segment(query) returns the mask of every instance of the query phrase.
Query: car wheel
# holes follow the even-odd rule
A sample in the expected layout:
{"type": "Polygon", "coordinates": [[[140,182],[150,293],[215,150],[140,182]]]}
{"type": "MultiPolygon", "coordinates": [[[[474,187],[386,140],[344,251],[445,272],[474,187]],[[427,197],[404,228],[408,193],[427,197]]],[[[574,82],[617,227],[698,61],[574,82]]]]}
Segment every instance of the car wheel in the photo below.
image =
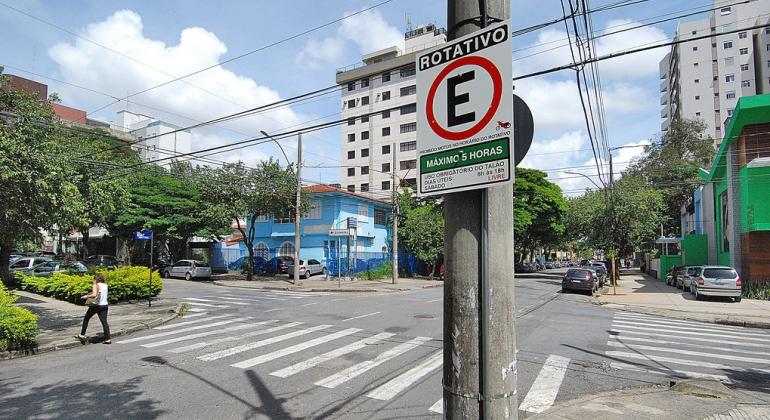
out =
{"type": "Polygon", "coordinates": [[[695,297],[695,300],[702,300],[702,295],[698,293],[697,288],[694,293],[695,297]]]}
{"type": "Polygon", "coordinates": [[[169,271],[165,271],[164,274],[164,278],[166,279],[170,279],[171,277],[170,273],[169,271]]]}
{"type": "Polygon", "coordinates": [[[325,266],[322,270],[322,274],[323,276],[327,276],[327,274],[328,272],[326,267],[325,266]]]}
{"type": "Polygon", "coordinates": [[[189,281],[192,279],[191,272],[190,274],[189,272],[185,274],[185,279],[189,281]]]}
{"type": "Polygon", "coordinates": [[[310,272],[309,268],[308,270],[306,270],[304,277],[303,275],[304,279],[309,279],[311,275],[310,272]]]}
{"type": "Polygon", "coordinates": [[[743,297],[738,296],[740,297],[735,297],[734,300],[734,302],[738,303],[741,302],[742,298],[743,297]]]}

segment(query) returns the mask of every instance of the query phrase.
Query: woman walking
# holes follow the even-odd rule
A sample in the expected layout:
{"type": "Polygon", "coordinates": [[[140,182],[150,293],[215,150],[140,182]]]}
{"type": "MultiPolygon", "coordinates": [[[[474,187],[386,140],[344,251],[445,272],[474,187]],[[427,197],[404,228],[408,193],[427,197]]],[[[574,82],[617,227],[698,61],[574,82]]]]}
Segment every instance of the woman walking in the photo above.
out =
{"type": "Polygon", "coordinates": [[[94,275],[94,281],[91,293],[87,295],[82,296],[83,299],[94,299],[92,304],[90,304],[83,320],[81,333],[75,337],[84,342],[87,338],[85,334],[90,320],[94,314],[97,314],[102,325],[104,333],[104,337],[103,344],[111,344],[111,339],[109,327],[107,322],[108,306],[108,287],[105,281],[103,274],[99,273],[94,275]]]}

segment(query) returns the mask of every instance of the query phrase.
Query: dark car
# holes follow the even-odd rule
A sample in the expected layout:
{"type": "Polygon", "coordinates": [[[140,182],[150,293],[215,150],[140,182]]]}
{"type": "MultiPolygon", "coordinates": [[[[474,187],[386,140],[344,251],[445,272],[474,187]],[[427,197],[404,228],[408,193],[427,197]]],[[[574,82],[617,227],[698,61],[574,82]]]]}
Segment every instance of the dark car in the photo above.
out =
{"type": "Polygon", "coordinates": [[[514,271],[517,273],[530,273],[532,272],[532,268],[528,264],[519,262],[521,263],[516,263],[514,266],[514,271]]]}
{"type": "Polygon", "coordinates": [[[603,263],[599,262],[594,262],[585,268],[592,269],[595,271],[599,281],[600,286],[604,285],[607,275],[607,271],[606,267],[603,263]]]}
{"type": "Polygon", "coordinates": [[[599,280],[594,270],[586,268],[569,268],[562,279],[562,294],[569,290],[573,290],[588,291],[591,295],[599,286],[599,280]]]}
{"type": "Polygon", "coordinates": [[[287,274],[289,266],[294,264],[294,258],[290,256],[278,256],[274,257],[267,261],[265,269],[266,272],[278,274],[287,274]]]}
{"type": "Polygon", "coordinates": [[[679,276],[681,276],[684,272],[685,267],[683,266],[674,266],[669,273],[666,278],[666,281],[667,285],[676,286],[679,276]]]}
{"type": "Polygon", "coordinates": [[[109,269],[115,269],[119,264],[118,260],[114,256],[108,255],[93,255],[86,258],[85,264],[90,268],[97,267],[101,267],[109,269]]]}

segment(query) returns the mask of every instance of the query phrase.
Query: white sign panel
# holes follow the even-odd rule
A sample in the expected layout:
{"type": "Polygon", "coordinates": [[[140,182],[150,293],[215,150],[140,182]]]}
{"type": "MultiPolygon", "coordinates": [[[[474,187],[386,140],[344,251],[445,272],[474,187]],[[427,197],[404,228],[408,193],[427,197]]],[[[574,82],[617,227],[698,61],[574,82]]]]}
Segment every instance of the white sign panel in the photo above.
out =
{"type": "Polygon", "coordinates": [[[484,188],[513,181],[513,161],[512,47],[510,37],[510,20],[488,27],[418,55],[416,59],[417,109],[418,194],[424,196],[484,188]]]}
{"type": "Polygon", "coordinates": [[[345,229],[330,229],[329,232],[329,236],[354,236],[351,232],[351,230],[347,228],[343,228],[345,229]]]}

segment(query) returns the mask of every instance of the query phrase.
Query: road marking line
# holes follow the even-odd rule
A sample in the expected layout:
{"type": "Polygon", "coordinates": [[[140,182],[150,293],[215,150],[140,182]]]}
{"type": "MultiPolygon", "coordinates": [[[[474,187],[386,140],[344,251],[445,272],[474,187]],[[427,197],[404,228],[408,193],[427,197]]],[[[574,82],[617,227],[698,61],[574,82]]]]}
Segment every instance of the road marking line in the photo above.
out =
{"type": "Polygon", "coordinates": [[[283,309],[284,308],[275,308],[277,309],[272,309],[264,311],[264,313],[266,313],[276,311],[283,309]]]}
{"type": "Polygon", "coordinates": [[[767,348],[767,345],[758,343],[749,343],[733,341],[704,338],[692,337],[683,337],[678,335],[674,335],[658,333],[653,333],[633,331],[619,328],[613,328],[608,331],[615,336],[624,337],[624,335],[619,335],[620,333],[638,335],[645,337],[659,337],[681,339],[696,341],[700,341],[724,344],[730,344],[745,347],[754,347],[767,348]]]}
{"type": "Polygon", "coordinates": [[[189,297],[185,297],[184,300],[188,300],[204,302],[215,302],[211,300],[210,299],[194,298],[189,297]]]}
{"type": "MultiPolygon", "coordinates": [[[[650,322],[642,325],[643,326],[660,327],[666,329],[702,332],[713,332],[717,335],[724,335],[725,333],[742,337],[764,337],[760,341],[770,341],[770,335],[763,334],[747,333],[737,332],[729,330],[724,330],[705,327],[668,325],[663,323],[654,323],[650,322]]],[[[613,320],[613,324],[616,323],[631,325],[639,325],[639,323],[635,322],[620,320],[613,320]]]]}
{"type": "Polygon", "coordinates": [[[276,343],[331,327],[331,325],[320,325],[278,336],[255,342],[242,345],[203,355],[198,357],[198,360],[211,361],[226,357],[250,350],[276,343]]]}
{"type": "Polygon", "coordinates": [[[373,313],[367,314],[354,317],[345,319],[340,322],[344,322],[348,321],[362,318],[378,314],[381,312],[375,312],[373,313]]]}
{"type": "Polygon", "coordinates": [[[443,350],[434,353],[424,361],[418,365],[375,389],[367,394],[367,397],[380,400],[389,400],[423,377],[441,366],[443,362],[443,350]]]}
{"type": "Polygon", "coordinates": [[[615,318],[619,318],[643,320],[650,320],[654,322],[664,323],[683,324],[698,326],[708,326],[708,328],[724,330],[725,331],[752,331],[764,336],[770,335],[766,333],[762,334],[759,330],[740,326],[728,326],[710,323],[703,321],[681,320],[675,320],[668,318],[664,318],[641,315],[633,314],[620,314],[616,312],[615,318]]]}
{"type": "Polygon", "coordinates": [[[320,303],[322,302],[313,302],[315,303],[311,303],[300,305],[304,307],[309,306],[315,305],[320,303]]]}
{"type": "MultiPolygon", "coordinates": [[[[443,301],[443,298],[438,298],[440,299],[435,299],[427,301],[426,303],[432,303],[440,301],[443,301]]],[[[443,405],[443,400],[441,400],[439,401],[442,402],[443,405]]]]}
{"type": "MultiPolygon", "coordinates": [[[[620,342],[627,341],[640,341],[646,343],[664,344],[673,345],[681,345],[685,346],[703,348],[703,344],[699,343],[691,343],[672,341],[658,340],[645,337],[615,336],[610,336],[610,338],[620,342]]],[[[770,353],[766,352],[756,352],[743,349],[709,346],[708,349],[713,350],[724,351],[733,353],[738,352],[741,354],[752,354],[770,357],[770,353]]]]}
{"type": "MultiPolygon", "coordinates": [[[[148,348],[152,348],[174,343],[182,341],[186,341],[198,338],[241,330],[251,328],[254,324],[241,324],[219,330],[209,331],[172,338],[142,345],[142,347],[148,348]]],[[[258,322],[257,325],[265,323],[263,322],[258,322]]]]}
{"type": "Polygon", "coordinates": [[[188,312],[202,312],[203,314],[208,313],[207,310],[208,309],[200,308],[193,308],[195,307],[187,309],[188,312]]]}
{"type": "Polygon", "coordinates": [[[395,335],[394,333],[381,333],[328,352],[274,372],[269,375],[285,378],[320,364],[368,346],[373,345],[383,340],[391,337],[395,335]]]}
{"type": "MultiPolygon", "coordinates": [[[[731,338],[743,340],[747,340],[765,342],[770,342],[770,338],[766,339],[728,334],[722,334],[706,333],[686,330],[681,328],[667,327],[665,331],[680,334],[724,338],[731,338]]],[[[630,323],[625,323],[619,327],[647,331],[660,331],[662,328],[639,327],[630,323]]],[[[613,326],[618,321],[614,321],[613,326]]]]}
{"type": "Polygon", "coordinates": [[[567,368],[570,362],[570,358],[554,355],[550,355],[546,360],[537,377],[523,401],[519,406],[519,410],[534,413],[542,413],[553,405],[566,373],[567,368]]]}
{"type": "Polygon", "coordinates": [[[286,299],[272,298],[264,297],[244,298],[224,297],[224,296],[220,298],[228,301],[228,303],[231,303],[231,301],[246,302],[264,303],[261,301],[268,300],[284,300],[286,299]]]}
{"type": "Polygon", "coordinates": [[[440,399],[429,408],[429,411],[434,412],[439,414],[443,414],[443,399],[444,398],[440,399]]]}
{"type": "Polygon", "coordinates": [[[617,362],[611,362],[610,367],[614,369],[623,370],[629,370],[642,372],[652,374],[667,376],[683,377],[701,379],[711,379],[720,381],[723,383],[730,384],[734,383],[729,378],[723,375],[719,375],[696,372],[673,369],[660,370],[652,367],[646,366],[644,367],[636,365],[617,362]]]}
{"type": "MultiPolygon", "coordinates": [[[[207,313],[205,309],[201,309],[199,308],[195,311],[192,312],[196,312],[198,313],[190,314],[186,314],[183,316],[185,320],[186,319],[202,316],[209,314],[207,313]]],[[[189,308],[188,311],[190,311],[189,308]]]]}
{"type": "Polygon", "coordinates": [[[622,343],[610,340],[606,345],[613,347],[625,348],[643,350],[647,350],[659,352],[674,353],[684,355],[696,356],[715,359],[721,359],[740,362],[757,363],[765,364],[770,363],[770,359],[766,359],[746,357],[713,353],[691,351],[677,348],[629,344],[622,343]]]}
{"type": "MultiPolygon", "coordinates": [[[[203,348],[207,346],[212,345],[249,338],[255,336],[267,334],[278,331],[294,327],[303,324],[300,322],[294,322],[270,328],[267,329],[254,331],[236,336],[230,336],[206,342],[202,342],[167,350],[168,352],[175,353],[180,353],[192,350],[203,348]]],[[[276,322],[275,320],[271,320],[268,322],[276,322]]]]}
{"type": "Polygon", "coordinates": [[[180,333],[203,329],[207,328],[211,328],[236,322],[250,319],[250,317],[243,317],[239,318],[234,318],[223,321],[219,321],[214,323],[194,326],[155,334],[118,341],[118,343],[129,343],[133,342],[140,341],[162,337],[180,333]]]}
{"type": "Polygon", "coordinates": [[[225,305],[217,305],[209,304],[198,302],[192,301],[194,302],[187,302],[188,304],[193,305],[206,307],[219,308],[229,308],[229,306],[225,305]]]}
{"type": "Polygon", "coordinates": [[[245,369],[274,360],[281,357],[296,353],[309,348],[353,334],[362,330],[354,327],[341,331],[323,336],[286,348],[252,358],[236,363],[230,365],[230,366],[245,369]]]}
{"type": "Polygon", "coordinates": [[[417,337],[409,341],[398,345],[378,355],[375,359],[359,363],[333,375],[315,382],[315,385],[322,386],[328,388],[333,388],[370,370],[410,350],[431,340],[429,337],[417,337]]]}
{"type": "Polygon", "coordinates": [[[343,298],[339,298],[335,299],[332,299],[327,302],[333,302],[337,301],[346,300],[343,298]]]}
{"type": "Polygon", "coordinates": [[[184,322],[183,322],[160,326],[153,329],[158,330],[164,330],[173,329],[181,326],[193,324],[203,322],[207,322],[215,319],[226,318],[232,315],[220,315],[216,316],[184,322]]]}
{"type": "MultiPolygon", "coordinates": [[[[205,302],[218,303],[218,301],[209,299],[197,298],[186,297],[181,299],[184,299],[182,300],[193,301],[192,304],[204,305],[196,302],[205,302]]],[[[230,304],[241,305],[248,305],[247,303],[237,302],[226,302],[230,304]]]]}
{"type": "Polygon", "coordinates": [[[642,354],[618,351],[607,351],[604,355],[614,357],[641,360],[660,363],[663,362],[691,366],[720,370],[729,370],[737,372],[755,372],[770,373],[770,370],[766,369],[758,369],[754,368],[748,369],[716,363],[675,358],[642,354]]]}

